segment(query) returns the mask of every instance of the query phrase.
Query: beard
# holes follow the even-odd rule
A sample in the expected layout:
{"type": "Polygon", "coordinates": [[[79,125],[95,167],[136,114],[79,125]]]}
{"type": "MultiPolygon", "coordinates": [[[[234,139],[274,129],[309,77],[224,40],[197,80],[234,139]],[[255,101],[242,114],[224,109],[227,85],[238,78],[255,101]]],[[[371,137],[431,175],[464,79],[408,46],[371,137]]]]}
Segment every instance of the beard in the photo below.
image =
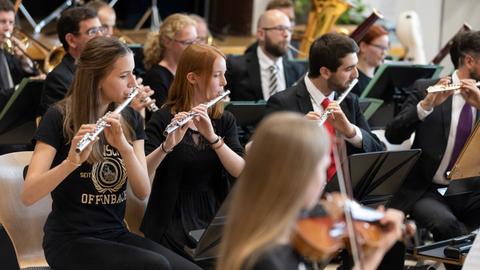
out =
{"type": "Polygon", "coordinates": [[[281,57],[286,54],[287,50],[288,41],[284,42],[280,42],[276,44],[266,35],[265,38],[265,51],[272,55],[276,57],[281,57]]]}
{"type": "Polygon", "coordinates": [[[346,81],[346,82],[342,84],[337,78],[333,77],[332,77],[327,80],[328,88],[334,91],[335,91],[340,94],[347,90],[352,81],[353,80],[346,81]]]}
{"type": "Polygon", "coordinates": [[[469,70],[469,74],[470,78],[476,81],[479,81],[480,80],[480,76],[474,67],[472,70],[469,70]]]}

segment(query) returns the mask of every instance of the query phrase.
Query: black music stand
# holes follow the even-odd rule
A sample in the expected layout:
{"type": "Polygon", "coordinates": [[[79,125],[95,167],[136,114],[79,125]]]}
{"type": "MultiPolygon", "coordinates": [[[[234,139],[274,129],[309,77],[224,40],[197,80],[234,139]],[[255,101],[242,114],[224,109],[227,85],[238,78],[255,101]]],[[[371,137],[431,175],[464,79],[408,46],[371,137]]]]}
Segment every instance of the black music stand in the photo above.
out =
{"type": "Polygon", "coordinates": [[[402,63],[388,63],[380,66],[376,72],[375,75],[361,94],[361,98],[374,98],[384,100],[383,104],[371,118],[369,121],[370,127],[383,128],[400,110],[401,106],[409,93],[408,88],[417,80],[423,78],[431,78],[438,75],[441,70],[441,67],[434,65],[414,65],[402,63]]]}
{"type": "Polygon", "coordinates": [[[256,126],[262,119],[264,115],[266,105],[266,101],[260,100],[262,101],[232,101],[226,105],[225,110],[229,111],[235,116],[237,123],[240,142],[244,145],[248,142],[250,138],[253,133],[256,126]]]}
{"type": "MultiPolygon", "coordinates": [[[[398,190],[420,155],[421,149],[410,149],[412,150],[392,151],[385,151],[357,154],[352,155],[348,157],[350,176],[354,198],[364,205],[372,206],[385,205],[398,190]]],[[[338,181],[335,176],[327,185],[325,189],[326,192],[339,191],[338,181]]]]}
{"type": "Polygon", "coordinates": [[[190,231],[190,238],[196,243],[196,247],[192,249],[186,246],[185,245],[184,249],[193,261],[197,262],[216,259],[218,255],[218,249],[223,232],[223,227],[226,223],[226,218],[230,202],[230,198],[231,190],[229,194],[225,199],[215,216],[206,229],[203,229],[190,231]]]}

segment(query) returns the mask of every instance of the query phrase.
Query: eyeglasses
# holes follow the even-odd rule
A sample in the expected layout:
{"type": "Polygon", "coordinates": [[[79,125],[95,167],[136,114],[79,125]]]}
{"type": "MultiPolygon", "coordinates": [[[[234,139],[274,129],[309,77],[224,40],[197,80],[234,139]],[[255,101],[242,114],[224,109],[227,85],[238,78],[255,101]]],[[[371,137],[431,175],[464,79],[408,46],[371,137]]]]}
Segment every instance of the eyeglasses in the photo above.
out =
{"type": "Polygon", "coordinates": [[[101,27],[95,27],[89,28],[86,32],[82,33],[78,32],[75,34],[85,34],[90,37],[97,35],[99,33],[103,35],[107,33],[107,28],[103,26],[99,26],[101,27]]]}
{"type": "Polygon", "coordinates": [[[274,30],[278,32],[283,33],[286,31],[289,31],[287,32],[292,33],[293,29],[292,27],[281,25],[272,27],[267,27],[261,28],[265,31],[267,31],[274,30]]]}
{"type": "Polygon", "coordinates": [[[389,48],[381,45],[370,43],[368,44],[376,48],[384,51],[388,51],[389,48]]]}
{"type": "Polygon", "coordinates": [[[171,39],[174,41],[185,46],[187,46],[198,42],[198,41],[197,37],[196,39],[187,40],[183,40],[171,39]]]}

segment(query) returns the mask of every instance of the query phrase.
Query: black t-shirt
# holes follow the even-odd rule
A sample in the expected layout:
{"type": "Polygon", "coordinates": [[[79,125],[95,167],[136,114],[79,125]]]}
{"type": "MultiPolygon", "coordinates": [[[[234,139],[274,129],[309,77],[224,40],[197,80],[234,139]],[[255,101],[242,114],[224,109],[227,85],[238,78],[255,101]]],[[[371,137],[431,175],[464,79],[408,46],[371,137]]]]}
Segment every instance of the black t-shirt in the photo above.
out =
{"type": "Polygon", "coordinates": [[[358,78],[358,83],[353,87],[351,92],[356,94],[357,96],[361,96],[361,95],[368,85],[372,78],[371,78],[366,75],[360,70],[358,70],[359,75],[358,78]]]}
{"type": "Polygon", "coordinates": [[[252,266],[248,268],[244,264],[243,270],[295,270],[306,269],[307,262],[299,254],[288,245],[280,245],[272,248],[268,250],[261,254],[259,258],[252,266]]]}
{"type": "Polygon", "coordinates": [[[154,65],[151,69],[147,71],[144,77],[143,83],[153,89],[155,93],[151,96],[156,100],[156,106],[161,107],[167,98],[168,94],[168,90],[173,80],[174,76],[168,69],[162,66],[158,65],[154,65]]]}
{"type": "MultiPolygon", "coordinates": [[[[118,151],[109,145],[105,145],[104,152],[104,161],[92,164],[85,162],[62,181],[51,193],[53,201],[52,206],[52,211],[49,215],[44,228],[47,245],[49,239],[53,239],[67,235],[91,235],[100,236],[125,230],[123,222],[125,213],[126,195],[126,183],[127,177],[125,165],[118,151]]],[[[56,106],[52,106],[44,116],[34,136],[34,140],[43,142],[54,147],[57,151],[52,164],[52,168],[58,165],[67,157],[70,147],[70,143],[67,144],[63,132],[63,115],[56,106]]],[[[135,133],[135,140],[143,140],[145,136],[142,117],[129,106],[123,110],[122,115],[131,125],[135,133]]]]}

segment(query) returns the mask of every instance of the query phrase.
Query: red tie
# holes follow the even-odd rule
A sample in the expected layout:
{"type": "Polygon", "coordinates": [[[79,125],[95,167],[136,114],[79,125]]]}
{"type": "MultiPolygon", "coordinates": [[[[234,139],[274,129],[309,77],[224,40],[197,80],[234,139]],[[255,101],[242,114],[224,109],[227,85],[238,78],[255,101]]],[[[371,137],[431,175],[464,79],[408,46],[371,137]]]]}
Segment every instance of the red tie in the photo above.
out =
{"type": "MultiPolygon", "coordinates": [[[[334,140],[335,136],[336,136],[334,127],[327,121],[325,121],[324,125],[326,129],[327,129],[331,136],[331,147],[332,147],[330,152],[331,162],[327,170],[327,181],[330,181],[332,178],[336,173],[335,161],[334,158],[333,154],[334,140]]],[[[325,98],[322,102],[321,104],[324,110],[325,111],[331,101],[327,98],[325,98]]]]}

